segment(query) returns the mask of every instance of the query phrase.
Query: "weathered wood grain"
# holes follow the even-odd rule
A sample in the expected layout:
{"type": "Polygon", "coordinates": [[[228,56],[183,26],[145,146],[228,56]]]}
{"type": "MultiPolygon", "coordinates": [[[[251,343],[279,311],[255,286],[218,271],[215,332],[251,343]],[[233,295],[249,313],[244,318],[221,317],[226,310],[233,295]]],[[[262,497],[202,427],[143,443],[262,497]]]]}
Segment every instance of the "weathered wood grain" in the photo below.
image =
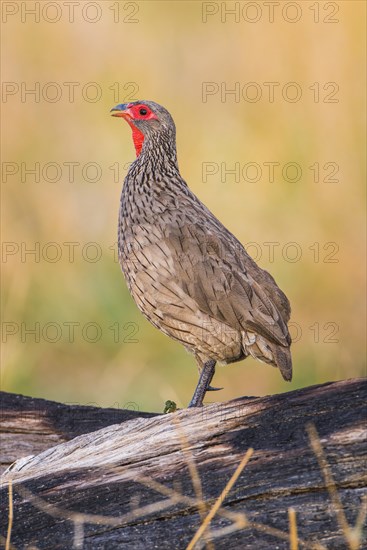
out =
{"type": "Polygon", "coordinates": [[[255,449],[252,457],[210,525],[210,531],[215,549],[289,549],[288,508],[293,507],[296,513],[299,538],[307,542],[306,547],[316,548],[316,542],[331,550],[349,548],[337,519],[337,510],[329,495],[317,456],[311,448],[306,426],[310,422],[315,425],[347,520],[352,527],[360,517],[362,500],[366,493],[366,409],[367,383],[363,380],[352,380],[322,385],[264,398],[242,398],[226,403],[209,405],[200,410],[184,410],[168,415],[134,419],[82,435],[44,451],[3,476],[0,535],[7,536],[8,482],[12,479],[14,517],[11,541],[15,548],[64,549],[185,549],[201,523],[195,489],[189,468],[190,456],[198,468],[204,500],[209,508],[221,492],[249,447],[255,449]],[[251,525],[241,529],[235,528],[233,513],[245,514],[251,525]],[[97,514],[105,518],[85,518],[75,513],[97,514]],[[171,489],[175,490],[176,502],[168,501],[171,489]],[[284,538],[268,531],[272,528],[282,531],[284,538]]]}
{"type": "Polygon", "coordinates": [[[113,424],[140,417],[153,417],[155,413],[146,413],[135,410],[107,408],[102,408],[91,406],[68,405],[42,399],[28,397],[0,391],[0,474],[4,471],[7,467],[17,459],[26,455],[37,454],[57,444],[74,438],[79,435],[88,433],[113,424]]]}

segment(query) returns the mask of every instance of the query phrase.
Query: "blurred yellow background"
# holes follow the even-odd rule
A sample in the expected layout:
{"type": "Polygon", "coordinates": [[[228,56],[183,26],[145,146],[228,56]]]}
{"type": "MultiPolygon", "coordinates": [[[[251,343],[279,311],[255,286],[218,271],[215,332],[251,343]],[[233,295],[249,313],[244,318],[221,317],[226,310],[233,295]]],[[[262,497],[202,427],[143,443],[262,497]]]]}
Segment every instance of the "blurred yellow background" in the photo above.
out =
{"type": "Polygon", "coordinates": [[[291,300],[294,374],[292,383],[283,382],[279,371],[251,359],[218,369],[213,383],[225,389],[209,396],[207,401],[221,401],[244,395],[263,395],[365,374],[365,34],[365,2],[281,2],[272,12],[266,2],[111,2],[80,2],[72,9],[61,2],[34,2],[2,2],[3,145],[2,150],[2,389],[72,403],[87,403],[161,411],[165,400],[172,399],[186,407],[197,382],[195,360],[177,343],[169,340],[144,319],[128,294],[116,257],[115,249],[120,191],[128,163],[135,158],[130,129],[123,121],[109,117],[109,111],[116,103],[146,98],[165,105],[176,121],[179,164],[182,174],[194,192],[247,247],[260,266],[270,271],[291,300]]]}

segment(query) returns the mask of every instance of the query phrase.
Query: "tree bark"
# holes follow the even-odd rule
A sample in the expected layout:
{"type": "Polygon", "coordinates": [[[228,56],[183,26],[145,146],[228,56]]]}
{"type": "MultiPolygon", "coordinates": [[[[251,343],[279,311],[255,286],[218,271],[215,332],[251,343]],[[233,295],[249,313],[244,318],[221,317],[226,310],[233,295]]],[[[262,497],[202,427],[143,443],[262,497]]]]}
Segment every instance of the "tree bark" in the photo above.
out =
{"type": "Polygon", "coordinates": [[[13,514],[10,548],[67,549],[185,549],[220,496],[210,524],[192,548],[254,549],[327,548],[331,550],[363,548],[362,526],[365,518],[363,507],[366,503],[366,380],[359,379],[326,384],[262,398],[243,398],[163,415],[90,407],[75,407],[3,393],[0,429],[2,439],[1,464],[5,465],[15,458],[20,459],[2,476],[0,533],[4,544],[9,530],[9,519],[13,514]],[[245,455],[244,467],[227,495],[221,494],[245,455]],[[26,454],[35,456],[21,459],[26,454]]]}

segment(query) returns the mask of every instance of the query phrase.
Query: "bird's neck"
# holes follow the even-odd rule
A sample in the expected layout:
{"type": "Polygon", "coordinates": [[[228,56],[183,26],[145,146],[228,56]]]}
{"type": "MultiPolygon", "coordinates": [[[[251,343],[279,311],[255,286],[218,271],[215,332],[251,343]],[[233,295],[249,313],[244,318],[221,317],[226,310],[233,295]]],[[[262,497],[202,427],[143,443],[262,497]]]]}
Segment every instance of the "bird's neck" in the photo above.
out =
{"type": "Polygon", "coordinates": [[[144,179],[151,179],[157,181],[166,176],[170,177],[175,176],[180,176],[178,166],[175,136],[171,131],[162,132],[158,135],[153,135],[146,137],[143,141],[139,141],[139,136],[135,136],[137,141],[133,140],[136,148],[137,157],[131,166],[129,173],[134,176],[140,175],[145,176],[144,179]]]}
{"type": "Polygon", "coordinates": [[[125,212],[120,213],[123,217],[129,209],[135,220],[140,216],[144,217],[147,210],[153,215],[163,211],[177,204],[177,196],[190,194],[188,186],[181,176],[178,167],[175,140],[173,135],[168,139],[158,139],[162,136],[156,136],[156,138],[145,140],[140,154],[130,167],[124,182],[121,199],[125,212]]]}

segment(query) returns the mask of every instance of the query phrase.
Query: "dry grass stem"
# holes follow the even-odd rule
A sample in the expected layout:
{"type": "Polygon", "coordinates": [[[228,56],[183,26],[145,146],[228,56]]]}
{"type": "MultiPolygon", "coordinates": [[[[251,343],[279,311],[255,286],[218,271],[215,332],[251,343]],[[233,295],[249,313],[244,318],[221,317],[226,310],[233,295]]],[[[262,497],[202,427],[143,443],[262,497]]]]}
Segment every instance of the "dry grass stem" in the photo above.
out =
{"type": "Polygon", "coordinates": [[[194,546],[204,533],[213,518],[221,506],[224,500],[230,491],[237,480],[242,471],[249,461],[255,449],[249,448],[237,468],[213,506],[193,538],[188,545],[186,550],[192,550],[194,546]]]}
{"type": "Polygon", "coordinates": [[[312,423],[307,423],[306,428],[312,449],[317,459],[324,478],[326,487],[329,493],[337,519],[339,525],[349,546],[350,550],[358,550],[359,546],[359,542],[356,544],[355,538],[346,518],[342,503],[340,499],[334,479],[319,438],[315,425],[312,423]]]}
{"type": "MultiPolygon", "coordinates": [[[[0,545],[3,545],[0,547],[4,547],[5,550],[6,548],[6,538],[2,535],[0,533],[0,545]]],[[[16,549],[10,542],[9,549],[10,550],[16,550],[16,549]]]]}
{"type": "Polygon", "coordinates": [[[5,550],[10,550],[11,548],[11,534],[13,522],[13,490],[12,481],[10,478],[8,485],[8,500],[9,504],[8,523],[7,534],[5,546],[5,550]]]}
{"type": "Polygon", "coordinates": [[[298,550],[298,535],[297,528],[296,513],[293,507],[288,509],[289,524],[290,546],[290,550],[298,550]]]}
{"type": "Polygon", "coordinates": [[[84,522],[79,520],[75,520],[74,523],[74,535],[73,548],[78,550],[83,548],[84,534],[84,522]]]}
{"type": "MultiPolygon", "coordinates": [[[[199,474],[193,455],[190,449],[190,444],[178,417],[174,416],[173,418],[180,440],[182,450],[187,464],[197,500],[199,514],[202,522],[204,521],[207,509],[206,505],[203,500],[203,496],[201,480],[199,474]]],[[[214,550],[214,547],[210,540],[210,533],[209,528],[205,533],[206,546],[208,550],[214,550]]]]}
{"type": "MultiPolygon", "coordinates": [[[[247,520],[245,515],[239,514],[239,518],[236,522],[224,527],[217,529],[211,531],[211,540],[213,541],[236,532],[246,527],[247,525],[247,520]]],[[[200,550],[204,547],[204,542],[198,541],[196,544],[197,549],[200,550]]]]}
{"type": "Polygon", "coordinates": [[[354,528],[352,530],[352,537],[355,541],[355,548],[359,548],[361,541],[363,533],[363,527],[366,519],[367,513],[367,495],[363,495],[361,505],[359,510],[354,528]]]}

